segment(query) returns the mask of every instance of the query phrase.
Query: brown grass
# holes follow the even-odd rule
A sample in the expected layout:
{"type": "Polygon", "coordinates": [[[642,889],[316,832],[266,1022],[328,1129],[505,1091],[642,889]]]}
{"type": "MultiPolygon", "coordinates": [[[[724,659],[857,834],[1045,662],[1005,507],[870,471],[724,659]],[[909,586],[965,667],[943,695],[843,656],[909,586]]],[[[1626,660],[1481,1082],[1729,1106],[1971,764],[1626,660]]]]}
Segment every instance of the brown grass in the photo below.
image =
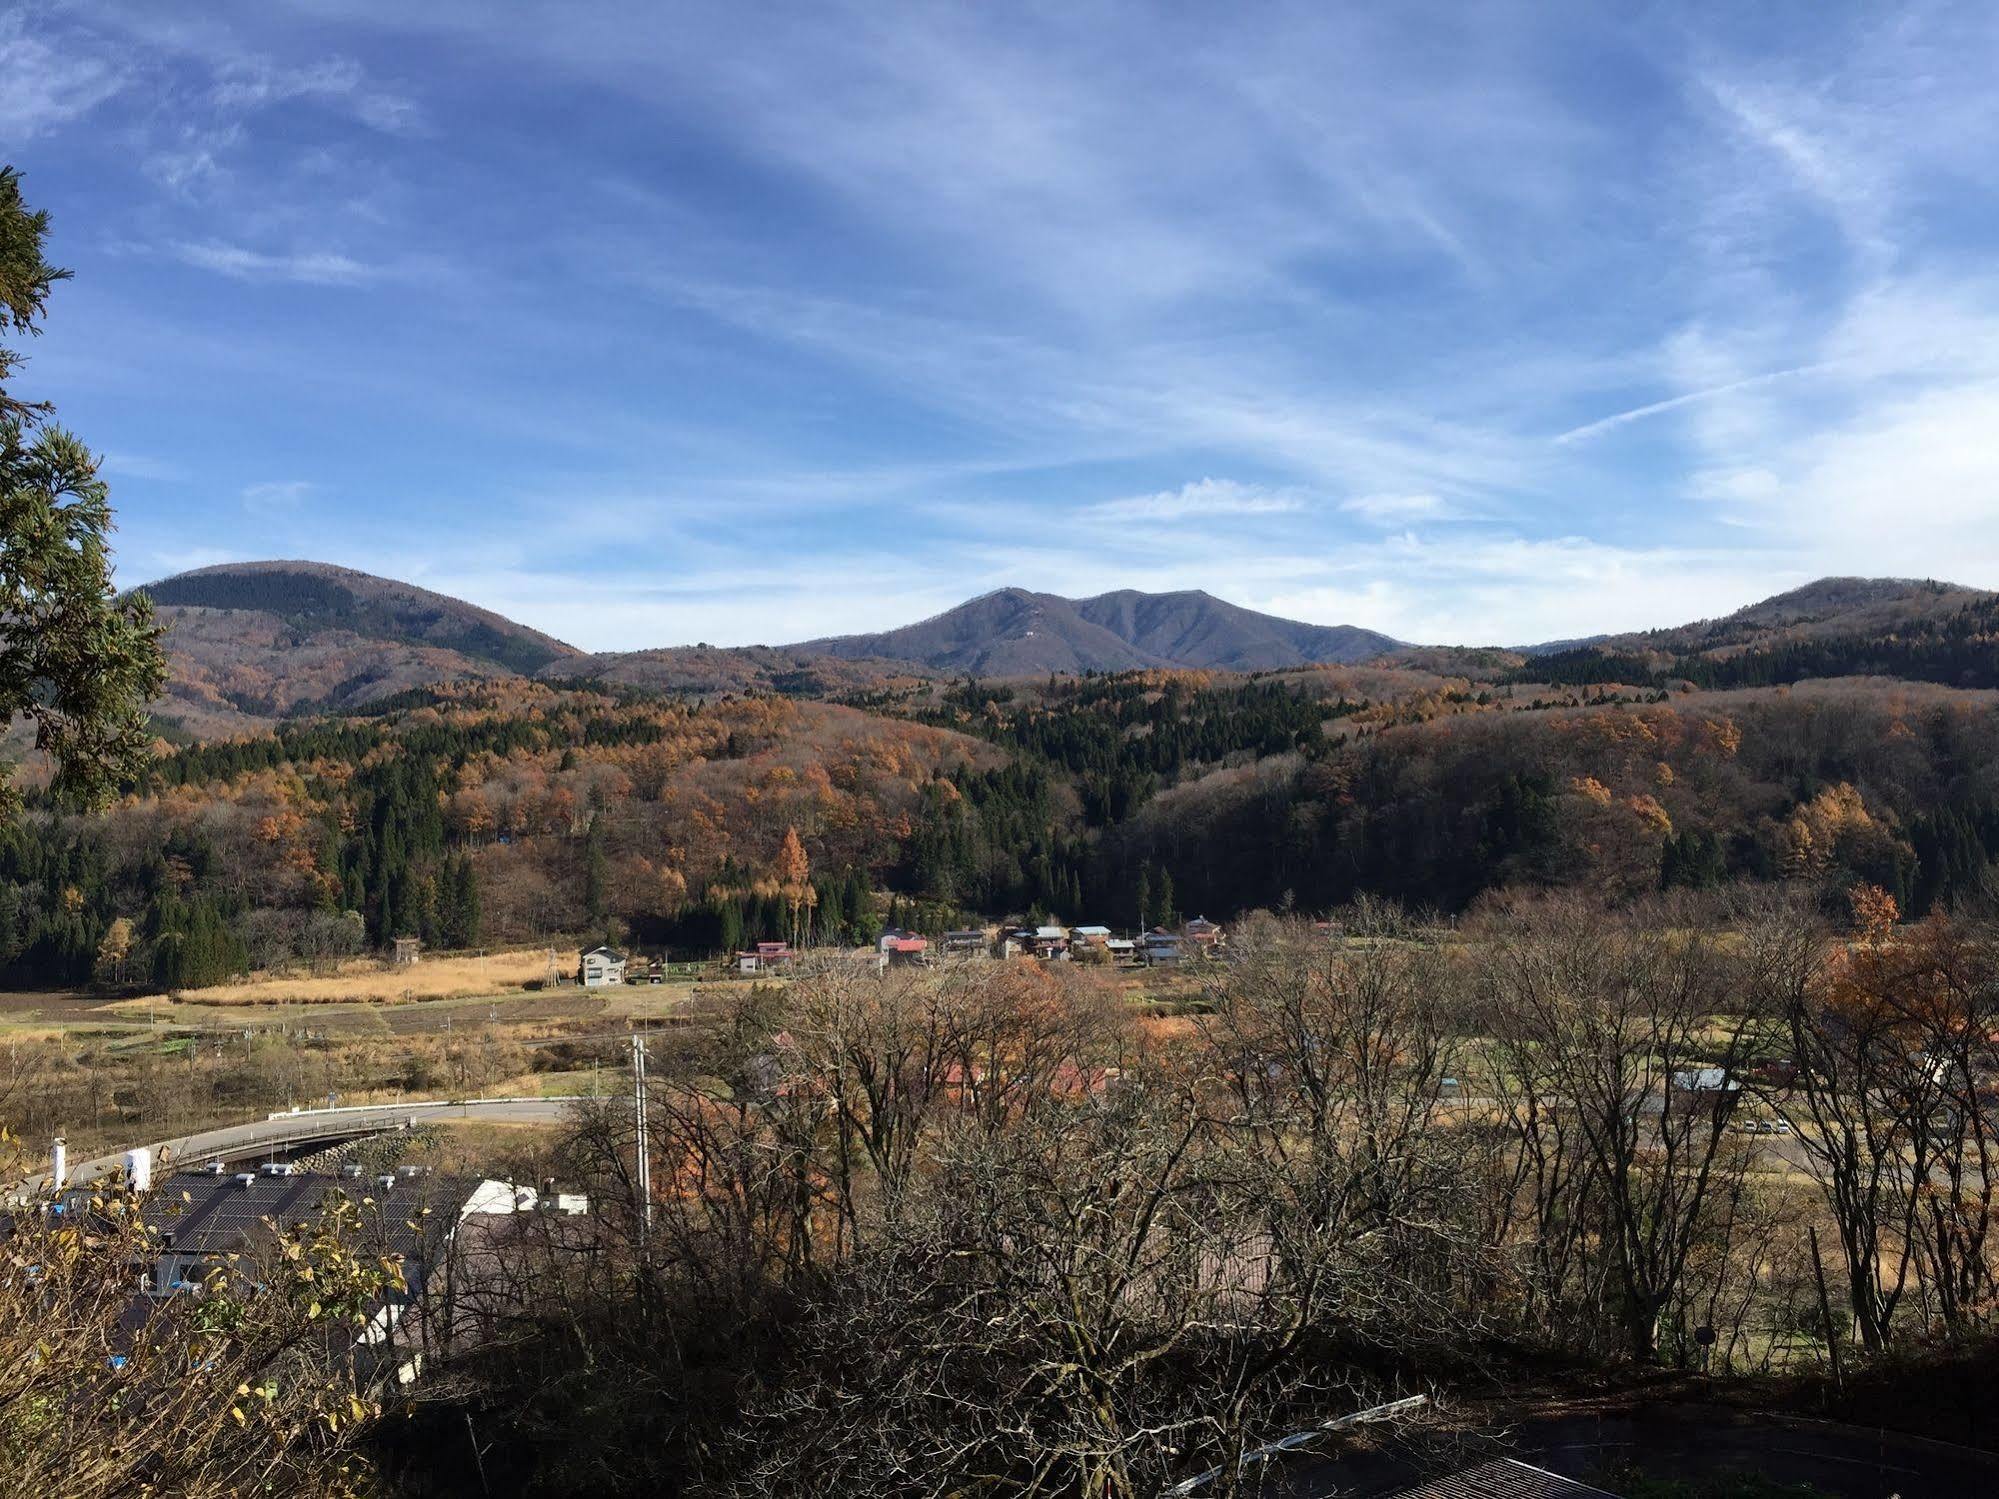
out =
{"type": "Polygon", "coordinates": [[[425,958],[412,966],[397,967],[372,959],[350,959],[328,975],[252,978],[241,982],[185,991],[181,997],[189,1002],[221,1006],[362,1003],[390,1004],[517,992],[548,975],[548,959],[545,947],[523,951],[460,957],[425,958]]]}

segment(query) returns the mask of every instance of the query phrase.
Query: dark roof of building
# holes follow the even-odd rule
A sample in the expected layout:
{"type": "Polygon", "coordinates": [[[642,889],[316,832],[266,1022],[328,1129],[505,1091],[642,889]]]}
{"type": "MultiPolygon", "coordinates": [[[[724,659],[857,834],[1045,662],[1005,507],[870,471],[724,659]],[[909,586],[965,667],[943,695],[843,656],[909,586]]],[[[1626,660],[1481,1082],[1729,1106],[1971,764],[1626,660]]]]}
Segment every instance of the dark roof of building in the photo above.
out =
{"type": "Polygon", "coordinates": [[[1618,1499],[1614,1494],[1513,1459],[1501,1459],[1396,1492],[1390,1499],[1618,1499]]]}
{"type": "Polygon", "coordinates": [[[415,1255],[424,1240],[425,1209],[436,1199],[448,1224],[464,1194],[440,1189],[439,1178],[399,1173],[391,1186],[369,1176],[354,1178],[302,1170],[292,1175],[257,1174],[246,1183],[236,1174],[180,1172],[160,1183],[142,1210],[143,1222],[160,1233],[174,1252],[207,1256],[254,1250],[321,1212],[331,1194],[344,1194],[359,1204],[369,1234],[380,1253],[415,1255]]]}

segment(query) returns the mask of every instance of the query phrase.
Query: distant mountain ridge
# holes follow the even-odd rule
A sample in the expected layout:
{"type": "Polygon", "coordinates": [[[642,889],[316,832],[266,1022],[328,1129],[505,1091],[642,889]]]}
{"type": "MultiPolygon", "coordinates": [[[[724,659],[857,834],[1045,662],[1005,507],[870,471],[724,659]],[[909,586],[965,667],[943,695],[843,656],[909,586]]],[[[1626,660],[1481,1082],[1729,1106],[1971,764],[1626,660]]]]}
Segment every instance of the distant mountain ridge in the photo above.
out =
{"type": "Polygon", "coordinates": [[[589,654],[492,611],[409,584],[327,564],[277,561],[219,565],[144,585],[169,628],[170,683],[155,716],[202,737],[256,731],[285,716],[359,710],[409,689],[514,676],[597,680],[649,690],[713,695],[748,690],[827,698],[940,676],[1014,677],[1175,668],[1247,673],[1326,665],[1383,664],[1452,675],[1580,682],[1646,678],[1692,665],[1714,683],[1864,672],[1948,681],[1985,680],[1984,614],[1999,618],[1999,594],[1931,581],[1829,577],[1748,606],[1717,620],[1512,650],[1408,646],[1371,629],[1295,621],[1242,608],[1200,591],[1115,591],[1083,599],[1005,587],[899,629],[767,647],[688,646],[589,654]]]}
{"type": "Polygon", "coordinates": [[[488,610],[417,586],[334,565],[300,561],[268,561],[217,565],[182,573],[143,587],[158,606],[256,611],[269,614],[308,634],[341,629],[357,635],[452,650],[526,675],[559,658],[578,654],[575,647],[488,610]]]}
{"type": "Polygon", "coordinates": [[[1740,644],[1771,631],[1808,636],[1821,633],[1859,634],[1874,630],[1889,632],[1919,620],[1933,620],[1995,597],[1991,592],[1933,580],[1836,576],[1823,578],[1743,607],[1718,619],[1661,630],[1606,637],[1606,643],[1649,642],[1701,649],[1740,644]]]}
{"type": "Polygon", "coordinates": [[[1934,580],[1829,576],[1741,607],[1724,616],[1646,630],[1602,634],[1523,647],[1519,653],[1530,657],[1591,650],[1610,653],[1648,651],[1684,654],[1753,646],[1766,648],[1775,642],[1838,635],[1891,634],[1915,624],[1937,621],[1967,607],[1999,598],[1997,593],[1934,580]]]}
{"type": "Polygon", "coordinates": [[[1999,593],[1931,580],[1830,577],[1763,600],[1721,617],[1669,628],[1608,636],[1527,657],[1512,673],[1512,679],[1581,685],[1615,682],[1631,685],[1687,683],[1704,688],[1776,686],[1816,678],[1877,676],[1966,687],[1999,687],[1999,593]]]}
{"type": "Polygon", "coordinates": [[[921,622],[889,631],[806,641],[790,649],[851,659],[867,658],[909,661],[936,670],[998,676],[1179,667],[1239,671],[1271,670],[1322,663],[1349,664],[1370,660],[1401,648],[1401,641],[1354,626],[1324,626],[1279,618],[1233,605],[1201,591],[1156,593],[1122,590],[1082,599],[1004,587],[921,622]]]}
{"type": "Polygon", "coordinates": [[[135,589],[150,596],[167,631],[170,682],[154,714],[199,735],[248,732],[286,715],[354,709],[411,688],[449,682],[529,674],[577,655],[574,646],[448,595],[346,568],[304,560],[222,564],[176,575],[135,589]]]}

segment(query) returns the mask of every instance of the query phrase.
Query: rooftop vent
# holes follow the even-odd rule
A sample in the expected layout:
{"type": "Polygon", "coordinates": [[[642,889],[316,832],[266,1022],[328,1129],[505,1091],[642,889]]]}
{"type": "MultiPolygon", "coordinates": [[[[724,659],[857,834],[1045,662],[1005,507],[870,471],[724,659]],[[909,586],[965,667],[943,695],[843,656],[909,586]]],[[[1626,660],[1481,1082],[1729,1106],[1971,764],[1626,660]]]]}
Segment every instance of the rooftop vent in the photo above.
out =
{"type": "Polygon", "coordinates": [[[253,1172],[240,1172],[235,1174],[234,1181],[238,1187],[247,1189],[253,1185],[257,1175],[253,1172]]]}

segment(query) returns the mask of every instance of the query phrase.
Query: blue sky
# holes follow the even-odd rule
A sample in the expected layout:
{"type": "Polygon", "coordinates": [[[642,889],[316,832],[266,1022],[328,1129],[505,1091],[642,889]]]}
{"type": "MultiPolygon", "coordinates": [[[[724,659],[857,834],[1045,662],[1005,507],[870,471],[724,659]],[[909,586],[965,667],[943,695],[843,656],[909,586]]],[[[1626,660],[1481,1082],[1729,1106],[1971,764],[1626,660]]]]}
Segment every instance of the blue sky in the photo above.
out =
{"type": "Polygon", "coordinates": [[[627,4],[374,0],[40,5],[0,11],[0,150],[55,219],[55,258],[74,268],[20,384],[107,456],[127,583],[230,558],[313,557],[426,583],[596,648],[782,640],[903,623],[1004,583],[1065,592],[1200,586],[1245,605],[1427,641],[1513,642],[1706,617],[1830,571],[1999,579],[1999,7],[1980,5],[1241,4],[627,4]]]}

